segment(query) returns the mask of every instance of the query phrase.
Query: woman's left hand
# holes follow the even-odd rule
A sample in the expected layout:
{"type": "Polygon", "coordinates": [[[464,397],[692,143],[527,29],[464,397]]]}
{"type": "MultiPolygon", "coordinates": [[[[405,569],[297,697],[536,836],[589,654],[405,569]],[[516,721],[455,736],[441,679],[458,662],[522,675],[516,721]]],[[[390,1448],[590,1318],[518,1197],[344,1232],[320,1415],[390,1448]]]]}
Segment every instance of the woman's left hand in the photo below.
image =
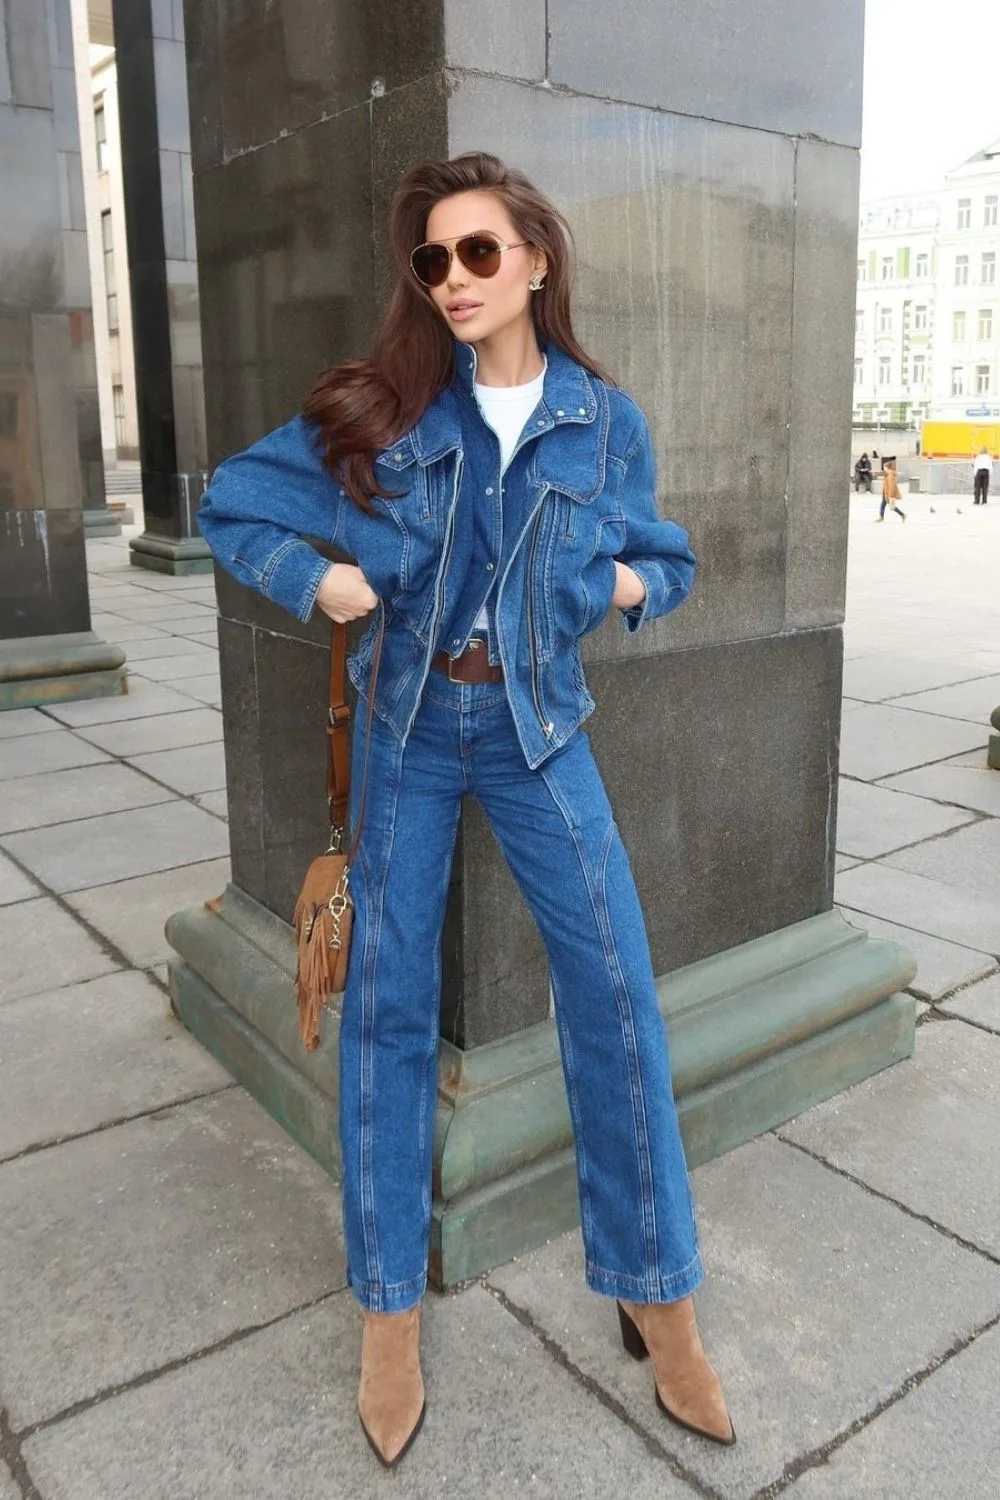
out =
{"type": "Polygon", "coordinates": [[[620,608],[627,609],[642,604],[646,596],[646,587],[641,577],[632,569],[623,563],[615,561],[616,583],[611,604],[620,608]]]}

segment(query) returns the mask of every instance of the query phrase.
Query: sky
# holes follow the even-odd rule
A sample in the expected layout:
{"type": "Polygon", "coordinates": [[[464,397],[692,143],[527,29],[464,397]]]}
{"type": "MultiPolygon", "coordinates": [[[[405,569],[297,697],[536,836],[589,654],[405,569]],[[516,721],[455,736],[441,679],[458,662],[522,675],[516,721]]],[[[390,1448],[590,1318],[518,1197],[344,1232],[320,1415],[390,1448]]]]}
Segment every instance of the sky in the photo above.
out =
{"type": "Polygon", "coordinates": [[[1000,136],[1000,0],[867,0],[866,9],[861,185],[862,201],[902,193],[915,193],[939,187],[945,172],[1000,136]]]}

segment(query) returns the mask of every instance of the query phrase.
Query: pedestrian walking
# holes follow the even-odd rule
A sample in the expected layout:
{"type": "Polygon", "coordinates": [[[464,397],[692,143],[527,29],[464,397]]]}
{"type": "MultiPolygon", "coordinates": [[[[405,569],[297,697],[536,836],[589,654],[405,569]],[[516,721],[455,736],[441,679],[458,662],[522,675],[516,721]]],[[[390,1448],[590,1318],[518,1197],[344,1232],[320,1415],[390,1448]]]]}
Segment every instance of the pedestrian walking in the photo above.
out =
{"type": "Polygon", "coordinates": [[[896,471],[896,460],[887,458],[883,471],[882,497],[879,516],[876,518],[878,523],[884,521],[886,508],[891,508],[904,523],[907,518],[897,503],[900,497],[896,471]]]}
{"type": "Polygon", "coordinates": [[[725,1445],[735,1441],[720,1383],[700,1344],[692,1299],[703,1272],[646,932],[631,869],[582,722],[595,707],[584,682],[578,642],[613,609],[629,634],[679,605],[690,590],[696,564],[684,530],[657,514],[652,443],[642,413],[577,342],[571,319],[571,241],[563,215],[519,172],[484,152],[417,166],[398,186],[389,217],[396,281],[370,356],[326,370],[296,417],[217,469],[198,520],[218,562],[305,622],[317,607],[339,623],[375,614],[349,666],[368,711],[354,725],[351,808],[355,834],[367,763],[359,846],[349,869],[354,923],[339,1033],[343,1207],[349,1283],[364,1311],[358,1408],[365,1434],[383,1464],[397,1463],[418,1432],[425,1408],[418,1339],[429,1252],[441,937],[461,797],[478,798],[545,940],[574,1134],[588,1286],[616,1301],[625,1351],[651,1357],[658,1403],[679,1424],[725,1445]],[[305,537],[333,543],[358,561],[329,563],[305,537]]]}
{"type": "Polygon", "coordinates": [[[974,483],[974,505],[988,504],[988,493],[992,467],[992,457],[985,444],[973,461],[974,483]]]}

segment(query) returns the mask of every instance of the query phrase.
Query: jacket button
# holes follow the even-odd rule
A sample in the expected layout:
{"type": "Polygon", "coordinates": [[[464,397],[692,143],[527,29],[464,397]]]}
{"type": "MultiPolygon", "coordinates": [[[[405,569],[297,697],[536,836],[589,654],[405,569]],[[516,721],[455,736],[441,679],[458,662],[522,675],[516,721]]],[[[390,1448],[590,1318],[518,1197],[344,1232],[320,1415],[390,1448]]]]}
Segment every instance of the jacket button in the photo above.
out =
{"type": "Polygon", "coordinates": [[[584,408],[579,408],[577,412],[581,415],[586,415],[586,409],[584,408]]]}
{"type": "Polygon", "coordinates": [[[564,417],[565,414],[563,410],[557,410],[557,414],[556,412],[557,417],[564,417]]]}
{"type": "Polygon", "coordinates": [[[493,487],[486,487],[485,492],[486,496],[492,496],[494,492],[493,487]]]}
{"type": "Polygon", "coordinates": [[[546,424],[544,419],[538,419],[536,426],[542,427],[546,424]]]}
{"type": "Polygon", "coordinates": [[[494,571],[494,563],[489,561],[486,565],[486,570],[491,572],[494,571]]]}

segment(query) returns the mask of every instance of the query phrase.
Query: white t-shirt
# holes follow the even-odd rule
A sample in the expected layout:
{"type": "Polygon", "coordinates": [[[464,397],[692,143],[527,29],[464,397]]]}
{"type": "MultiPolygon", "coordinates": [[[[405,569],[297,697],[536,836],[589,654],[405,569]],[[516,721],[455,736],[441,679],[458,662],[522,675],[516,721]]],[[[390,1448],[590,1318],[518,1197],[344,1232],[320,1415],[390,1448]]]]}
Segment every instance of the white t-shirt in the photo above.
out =
{"type": "MultiPolygon", "coordinates": [[[[506,468],[527,422],[542,396],[545,367],[534,380],[525,384],[511,387],[475,386],[475,394],[484,418],[500,440],[502,472],[506,468]]],[[[488,632],[488,618],[485,605],[478,614],[473,627],[475,631],[488,632]]]]}
{"type": "Polygon", "coordinates": [[[989,453],[979,453],[974,460],[974,472],[982,470],[992,471],[992,459],[989,453]]]}

